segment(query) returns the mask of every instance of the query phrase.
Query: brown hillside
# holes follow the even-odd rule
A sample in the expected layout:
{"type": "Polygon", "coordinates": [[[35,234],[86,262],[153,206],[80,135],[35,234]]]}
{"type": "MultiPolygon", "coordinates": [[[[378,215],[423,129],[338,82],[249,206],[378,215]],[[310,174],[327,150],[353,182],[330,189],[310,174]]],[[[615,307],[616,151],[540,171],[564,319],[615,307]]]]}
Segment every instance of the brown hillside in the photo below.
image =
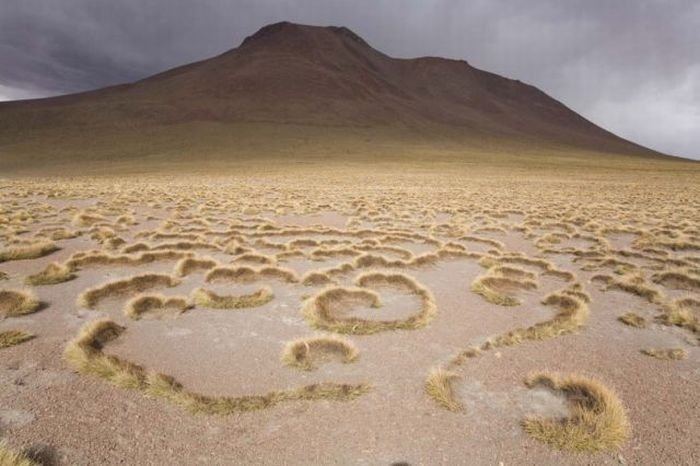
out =
{"type": "Polygon", "coordinates": [[[396,59],[380,53],[347,28],[276,23],[260,29],[237,48],[210,59],[179,67],[137,82],[69,96],[0,104],[0,168],[8,171],[92,163],[184,163],[211,160],[226,163],[255,157],[356,156],[426,157],[435,149],[456,158],[482,153],[496,154],[593,152],[657,157],[661,155],[622,139],[588,121],[537,88],[471,67],[467,62],[437,58],[396,59]]]}

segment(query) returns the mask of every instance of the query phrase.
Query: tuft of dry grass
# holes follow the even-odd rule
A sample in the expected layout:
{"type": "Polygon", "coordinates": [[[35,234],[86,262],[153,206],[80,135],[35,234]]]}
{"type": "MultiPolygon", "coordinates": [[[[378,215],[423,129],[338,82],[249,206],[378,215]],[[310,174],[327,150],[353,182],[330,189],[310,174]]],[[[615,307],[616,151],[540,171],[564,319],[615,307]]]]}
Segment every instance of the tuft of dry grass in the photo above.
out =
{"type": "Polygon", "coordinates": [[[282,353],[281,359],[286,365],[309,371],[317,369],[320,363],[325,362],[326,360],[334,358],[345,364],[353,362],[359,357],[359,352],[357,348],[351,341],[341,337],[333,335],[321,335],[317,336],[302,338],[287,343],[282,353]]]}
{"type": "Polygon", "coordinates": [[[103,349],[107,343],[118,338],[126,329],[110,320],[103,319],[90,322],[84,325],[77,336],[67,344],[64,350],[64,359],[82,374],[93,374],[105,379],[122,388],[139,389],[144,389],[144,377],[145,371],[142,367],[104,353],[103,349]]]}
{"type": "Polygon", "coordinates": [[[250,283],[267,278],[289,283],[297,283],[299,280],[295,273],[291,270],[282,267],[270,266],[257,269],[245,266],[238,266],[236,267],[217,267],[211,270],[205,277],[205,282],[225,281],[229,281],[241,283],[250,283]]]}
{"type": "Polygon", "coordinates": [[[579,375],[570,375],[564,376],[546,372],[530,374],[524,383],[530,388],[542,386],[564,395],[569,403],[570,415],[563,419],[554,419],[539,417],[528,417],[523,422],[524,430],[534,438],[558,449],[577,452],[592,452],[618,449],[629,436],[630,426],[622,403],[616,394],[598,381],[579,375]]]}
{"type": "Polygon", "coordinates": [[[675,301],[664,306],[663,313],[658,317],[658,321],[665,325],[673,325],[685,328],[696,335],[700,335],[700,318],[698,317],[697,310],[700,310],[700,301],[693,298],[684,298],[675,301]],[[697,309],[694,312],[693,308],[697,309]]]}
{"type": "Polygon", "coordinates": [[[169,275],[155,274],[144,274],[135,276],[130,278],[117,280],[86,290],[79,295],[78,300],[78,304],[83,307],[90,309],[94,309],[98,303],[104,299],[115,296],[134,295],[158,287],[170,287],[177,286],[180,282],[180,280],[169,275]]]}
{"type": "Polygon", "coordinates": [[[45,256],[60,249],[53,241],[41,240],[34,243],[10,246],[0,251],[0,263],[8,261],[18,260],[33,259],[45,256]]]}
{"type": "Polygon", "coordinates": [[[425,391],[428,396],[444,409],[455,412],[460,412],[464,410],[463,404],[456,399],[452,383],[461,377],[457,373],[439,368],[433,368],[425,382],[425,391]]]}
{"type": "Polygon", "coordinates": [[[638,328],[646,328],[648,324],[645,318],[633,312],[628,312],[618,317],[618,320],[626,325],[638,328]]]}
{"type": "Polygon", "coordinates": [[[184,277],[196,272],[207,271],[218,266],[218,262],[216,260],[209,258],[186,257],[180,260],[175,267],[175,276],[184,277]]]}
{"type": "Polygon", "coordinates": [[[201,288],[195,289],[192,293],[192,300],[196,305],[208,308],[217,309],[241,309],[261,306],[269,302],[274,299],[274,295],[272,291],[269,287],[265,287],[253,293],[242,295],[232,295],[222,296],[217,294],[212,291],[201,288]]]}
{"type": "Polygon", "coordinates": [[[157,318],[161,318],[167,316],[176,316],[181,314],[193,307],[187,298],[181,297],[169,297],[159,294],[147,294],[137,296],[131,299],[126,305],[124,311],[125,315],[135,320],[138,320],[145,316],[152,316],[157,318]]]}
{"type": "Polygon", "coordinates": [[[23,453],[16,452],[8,447],[5,440],[1,440],[0,443],[0,466],[38,466],[38,464],[23,453]]]}
{"type": "Polygon", "coordinates": [[[192,253],[181,251],[166,251],[145,252],[135,256],[124,254],[116,254],[116,255],[100,253],[75,253],[65,264],[73,270],[81,268],[99,266],[139,266],[159,261],[175,260],[191,256],[192,253]]]}
{"type": "Polygon", "coordinates": [[[30,275],[25,278],[25,284],[33,286],[59,284],[73,279],[76,277],[72,270],[68,266],[54,262],[47,266],[44,270],[36,274],[30,275]]]}
{"type": "Polygon", "coordinates": [[[8,330],[4,331],[0,331],[0,348],[5,348],[17,345],[32,339],[36,335],[20,330],[8,330]]]}
{"type": "Polygon", "coordinates": [[[29,290],[0,290],[0,317],[15,317],[32,313],[37,311],[40,306],[40,302],[36,296],[29,290]]]}
{"type": "Polygon", "coordinates": [[[687,358],[688,354],[687,350],[682,348],[678,348],[658,349],[651,348],[640,350],[643,354],[662,360],[682,360],[687,358]]]}

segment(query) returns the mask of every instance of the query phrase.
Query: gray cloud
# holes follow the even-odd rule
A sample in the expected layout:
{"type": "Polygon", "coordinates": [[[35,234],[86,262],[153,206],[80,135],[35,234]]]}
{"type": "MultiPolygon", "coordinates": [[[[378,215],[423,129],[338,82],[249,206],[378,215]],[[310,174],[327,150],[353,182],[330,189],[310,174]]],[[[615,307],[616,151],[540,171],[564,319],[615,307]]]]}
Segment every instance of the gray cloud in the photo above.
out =
{"type": "Polygon", "coordinates": [[[282,20],[324,25],[346,25],[375,47],[395,57],[431,55],[466,59],[477,67],[532,83],[597,123],[622,136],[663,151],[700,158],[700,3],[695,0],[393,0],[320,1],[316,0],[70,0],[4,0],[0,6],[0,99],[24,98],[85,90],[138,79],[180,64],[205,58],[237,46],[243,38],[266,24],[282,20]]]}

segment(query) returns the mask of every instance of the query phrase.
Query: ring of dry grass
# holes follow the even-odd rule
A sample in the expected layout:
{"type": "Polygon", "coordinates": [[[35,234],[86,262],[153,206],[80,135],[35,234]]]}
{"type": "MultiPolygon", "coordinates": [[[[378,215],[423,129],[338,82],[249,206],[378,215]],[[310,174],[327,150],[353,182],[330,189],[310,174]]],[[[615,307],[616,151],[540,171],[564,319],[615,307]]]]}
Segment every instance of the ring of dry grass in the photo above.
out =
{"type": "Polygon", "coordinates": [[[526,386],[533,388],[537,386],[543,386],[553,391],[561,393],[567,398],[570,409],[570,415],[563,419],[555,419],[539,417],[528,417],[523,422],[524,430],[534,438],[551,446],[562,450],[578,452],[591,452],[618,449],[629,436],[630,426],[622,403],[616,394],[598,381],[578,375],[563,376],[546,372],[530,374],[525,381],[526,386]]]}
{"type": "Polygon", "coordinates": [[[98,303],[104,299],[116,296],[132,295],[144,292],[157,287],[173,287],[179,284],[180,280],[169,275],[155,274],[144,274],[135,276],[130,278],[117,280],[86,290],[79,295],[78,300],[78,304],[83,307],[90,309],[94,309],[98,303]]]}
{"type": "Polygon", "coordinates": [[[338,333],[353,334],[371,334],[391,330],[411,330],[424,327],[432,321],[436,312],[435,300],[431,292],[409,276],[397,273],[369,272],[356,277],[355,284],[363,288],[332,287],[323,290],[307,300],[302,309],[302,313],[312,327],[338,333]],[[396,287],[406,289],[421,299],[421,307],[417,313],[405,319],[389,320],[371,320],[353,317],[339,317],[335,308],[339,305],[349,301],[353,304],[363,304],[375,308],[381,307],[381,300],[378,294],[363,287],[396,287]]]}
{"type": "Polygon", "coordinates": [[[172,377],[147,370],[143,367],[104,353],[105,344],[118,338],[126,329],[109,320],[99,320],[85,324],[77,337],[70,341],[64,351],[64,359],[80,373],[96,375],[119,387],[137,390],[148,396],[165,399],[192,413],[224,415],[240,412],[258,410],[268,408],[283,402],[301,400],[325,400],[346,401],[355,399],[369,391],[370,387],[365,384],[354,385],[348,384],[322,383],[309,385],[294,389],[270,392],[263,395],[250,395],[234,397],[216,396],[207,396],[188,391],[172,377]]]}

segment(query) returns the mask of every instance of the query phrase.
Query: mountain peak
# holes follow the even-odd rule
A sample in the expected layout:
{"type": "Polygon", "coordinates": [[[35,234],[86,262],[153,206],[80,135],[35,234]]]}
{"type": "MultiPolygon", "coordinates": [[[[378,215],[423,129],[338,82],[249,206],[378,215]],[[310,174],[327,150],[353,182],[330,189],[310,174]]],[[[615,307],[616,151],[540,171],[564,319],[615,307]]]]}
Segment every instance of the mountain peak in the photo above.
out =
{"type": "Polygon", "coordinates": [[[367,47],[370,47],[360,36],[348,28],[343,26],[319,26],[300,24],[287,21],[282,21],[261,27],[258,31],[242,40],[241,46],[249,46],[255,44],[259,44],[263,46],[268,46],[272,43],[283,43],[303,41],[310,41],[316,39],[329,39],[332,37],[349,40],[367,47]]]}

